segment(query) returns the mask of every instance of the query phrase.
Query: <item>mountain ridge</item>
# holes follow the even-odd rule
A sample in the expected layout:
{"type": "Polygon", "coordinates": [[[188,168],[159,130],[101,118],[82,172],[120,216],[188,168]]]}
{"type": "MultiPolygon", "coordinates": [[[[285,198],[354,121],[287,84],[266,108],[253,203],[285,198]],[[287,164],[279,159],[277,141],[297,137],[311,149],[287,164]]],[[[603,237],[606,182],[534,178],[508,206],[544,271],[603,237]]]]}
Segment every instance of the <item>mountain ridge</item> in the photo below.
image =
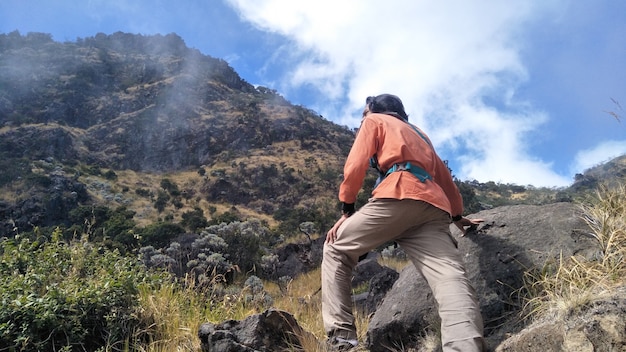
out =
{"type": "MultiPolygon", "coordinates": [[[[354,131],[325,119],[312,110],[291,104],[271,88],[253,86],[240,77],[224,60],[211,57],[189,48],[177,34],[145,36],[118,32],[110,35],[99,33],[92,37],[61,43],[53,41],[49,34],[29,33],[23,36],[17,31],[0,35],[0,217],[4,223],[0,235],[11,235],[15,227],[28,231],[38,227],[55,226],[55,220],[70,227],[66,214],[76,207],[101,204],[132,209],[141,224],[159,221],[180,221],[184,213],[200,207],[205,217],[213,219],[231,211],[240,218],[257,217],[277,225],[291,221],[280,230],[298,234],[298,222],[313,221],[321,233],[331,225],[338,213],[336,194],[344,160],[352,143],[354,131]],[[173,182],[169,190],[161,186],[173,182]]],[[[492,183],[458,182],[466,202],[466,213],[514,202],[541,203],[571,199],[579,192],[592,190],[606,175],[594,171],[576,176],[573,186],[566,189],[550,190],[492,183]]],[[[367,178],[358,202],[365,202],[377,176],[373,171],[367,178]]],[[[624,163],[615,162],[609,173],[626,176],[624,163]]]]}
{"type": "Polygon", "coordinates": [[[334,214],[336,205],[335,186],[341,172],[342,162],[351,144],[353,131],[326,120],[311,110],[291,104],[270,88],[255,87],[243,80],[224,60],[216,59],[186,47],[183,40],[175,35],[142,36],[122,33],[102,34],[68,43],[56,43],[47,34],[13,32],[0,35],[0,155],[3,161],[0,170],[0,187],[4,188],[0,209],[5,226],[2,235],[9,235],[15,221],[20,229],[53,226],[43,213],[57,213],[52,218],[62,220],[62,213],[82,205],[107,203],[111,207],[126,206],[145,215],[144,221],[180,220],[182,213],[200,207],[206,215],[231,211],[271,220],[278,209],[308,208],[313,213],[334,214]],[[84,185],[89,196],[73,201],[70,195],[77,190],[48,189],[55,183],[50,180],[53,173],[84,185]],[[58,197],[71,200],[60,210],[48,209],[46,199],[58,197]],[[182,179],[171,194],[163,194],[162,179],[182,179]],[[124,181],[120,176],[129,171],[136,173],[134,183],[124,181]]]}

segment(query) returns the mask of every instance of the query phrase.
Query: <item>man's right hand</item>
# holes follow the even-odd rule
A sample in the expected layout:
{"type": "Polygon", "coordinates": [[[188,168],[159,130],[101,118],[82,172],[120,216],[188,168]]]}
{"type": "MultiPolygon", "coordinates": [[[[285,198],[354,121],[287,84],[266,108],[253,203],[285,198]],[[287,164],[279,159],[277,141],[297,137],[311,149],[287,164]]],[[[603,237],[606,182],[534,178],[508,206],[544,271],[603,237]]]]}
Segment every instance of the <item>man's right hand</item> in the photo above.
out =
{"type": "Polygon", "coordinates": [[[341,225],[348,217],[347,215],[342,215],[342,216],[327,233],[327,236],[325,242],[330,244],[334,243],[337,239],[337,234],[338,230],[341,225]]]}

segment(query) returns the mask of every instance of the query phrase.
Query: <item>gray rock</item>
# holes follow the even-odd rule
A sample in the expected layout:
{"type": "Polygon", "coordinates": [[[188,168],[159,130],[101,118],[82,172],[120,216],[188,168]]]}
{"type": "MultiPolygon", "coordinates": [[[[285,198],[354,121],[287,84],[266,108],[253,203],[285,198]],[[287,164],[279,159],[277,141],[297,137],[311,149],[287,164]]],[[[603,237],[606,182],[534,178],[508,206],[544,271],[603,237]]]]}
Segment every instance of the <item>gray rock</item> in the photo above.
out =
{"type": "Polygon", "coordinates": [[[377,274],[383,271],[383,266],[379,264],[377,260],[378,256],[369,254],[366,258],[359,262],[353,271],[352,288],[356,288],[363,284],[367,283],[377,274]]]}
{"type": "MultiPolygon", "coordinates": [[[[474,214],[470,218],[481,218],[486,221],[464,237],[460,237],[460,231],[452,226],[454,236],[459,240],[459,249],[463,254],[469,278],[477,292],[485,324],[485,334],[489,344],[495,346],[505,338],[501,329],[506,324],[508,333],[519,331],[523,325],[516,323],[520,313],[519,289],[523,286],[524,272],[532,268],[537,268],[562,255],[566,258],[574,254],[593,256],[596,244],[586,233],[589,229],[579,215],[578,207],[570,203],[556,203],[542,206],[519,205],[499,207],[474,214]]],[[[386,346],[415,346],[417,340],[425,331],[438,329],[439,320],[430,288],[411,264],[401,271],[400,277],[373,316],[368,328],[366,344],[371,351],[383,351],[386,346]]]]}
{"type": "Polygon", "coordinates": [[[306,341],[312,341],[316,340],[311,334],[301,328],[291,313],[274,309],[269,309],[262,313],[250,316],[240,321],[230,320],[217,324],[205,323],[200,326],[198,334],[203,352],[264,352],[285,350],[294,351],[302,350],[306,341]]]}
{"type": "MultiPolygon", "coordinates": [[[[469,278],[477,291],[485,323],[485,334],[489,351],[505,352],[556,351],[626,351],[626,287],[616,292],[614,297],[596,297],[580,309],[561,316],[545,317],[531,325],[520,318],[522,303],[519,290],[523,285],[524,273],[530,270],[541,268],[548,262],[575,255],[591,258],[597,255],[597,243],[589,235],[589,229],[580,217],[579,208],[571,203],[558,203],[542,206],[506,206],[483,211],[470,217],[481,218],[486,221],[462,238],[458,229],[453,227],[453,235],[459,240],[459,249],[463,254],[469,278]]],[[[440,323],[433,297],[429,287],[411,264],[398,273],[368,258],[359,263],[355,271],[355,284],[363,283],[369,277],[369,291],[354,297],[356,308],[373,313],[366,335],[365,348],[371,352],[414,350],[422,352],[441,351],[441,346],[420,346],[420,337],[427,332],[436,334],[440,323]]],[[[318,345],[313,335],[303,330],[289,313],[272,310],[238,321],[227,321],[217,325],[208,323],[201,326],[199,333],[203,351],[221,352],[240,351],[247,352],[260,351],[301,350],[305,341],[318,345]]]]}
{"type": "Polygon", "coordinates": [[[325,237],[321,237],[309,243],[292,243],[280,248],[276,253],[278,257],[278,264],[273,275],[274,278],[278,278],[286,276],[293,278],[300,274],[314,269],[320,266],[322,259],[322,253],[325,237]]]}

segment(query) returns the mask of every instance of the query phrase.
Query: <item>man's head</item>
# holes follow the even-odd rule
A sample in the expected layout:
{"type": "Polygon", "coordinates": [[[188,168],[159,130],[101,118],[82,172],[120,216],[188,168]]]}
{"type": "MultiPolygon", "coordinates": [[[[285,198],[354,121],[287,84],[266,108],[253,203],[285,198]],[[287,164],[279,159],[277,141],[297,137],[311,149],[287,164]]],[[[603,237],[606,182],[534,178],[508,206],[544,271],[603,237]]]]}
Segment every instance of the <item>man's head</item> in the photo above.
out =
{"type": "Polygon", "coordinates": [[[383,113],[396,115],[403,120],[408,121],[408,116],[405,112],[403,104],[400,98],[394,95],[390,94],[382,94],[380,95],[367,97],[366,102],[366,110],[370,112],[377,113],[383,113]]]}

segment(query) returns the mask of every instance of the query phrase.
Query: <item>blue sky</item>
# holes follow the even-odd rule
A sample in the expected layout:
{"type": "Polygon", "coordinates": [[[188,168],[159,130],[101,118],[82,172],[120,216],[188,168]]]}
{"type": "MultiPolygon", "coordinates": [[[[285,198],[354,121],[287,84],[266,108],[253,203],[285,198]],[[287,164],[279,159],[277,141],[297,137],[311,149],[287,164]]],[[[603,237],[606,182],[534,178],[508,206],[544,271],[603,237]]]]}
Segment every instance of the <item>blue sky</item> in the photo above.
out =
{"type": "Polygon", "coordinates": [[[392,92],[402,98],[411,120],[429,134],[442,158],[449,161],[455,175],[462,179],[554,187],[570,185],[575,174],[626,152],[626,98],[626,1],[620,0],[428,0],[205,0],[151,1],[93,0],[0,0],[0,32],[44,32],[61,42],[119,31],[146,35],[176,33],[191,47],[211,56],[225,59],[247,82],[275,89],[293,103],[307,106],[340,125],[358,127],[365,96],[392,92]],[[610,112],[618,113],[623,120],[616,119],[610,112]]]}

